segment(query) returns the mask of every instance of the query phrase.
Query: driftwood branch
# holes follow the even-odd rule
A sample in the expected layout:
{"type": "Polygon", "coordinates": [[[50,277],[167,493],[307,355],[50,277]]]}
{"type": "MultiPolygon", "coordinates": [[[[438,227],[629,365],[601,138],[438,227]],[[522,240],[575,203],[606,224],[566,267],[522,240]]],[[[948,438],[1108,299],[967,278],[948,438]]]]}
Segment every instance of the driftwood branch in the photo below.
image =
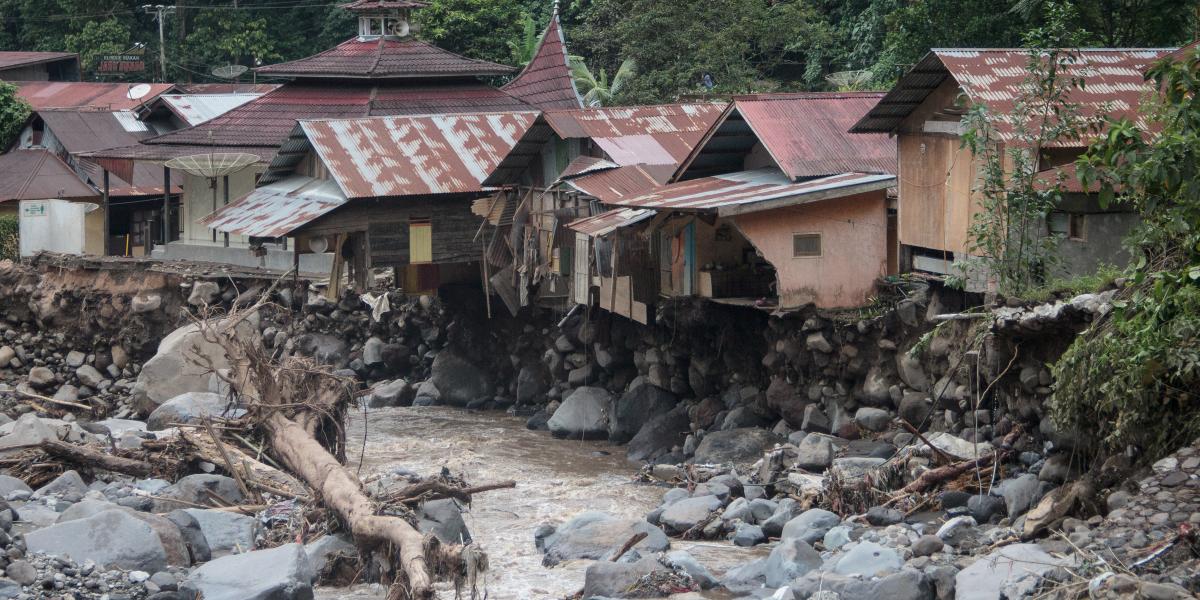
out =
{"type": "Polygon", "coordinates": [[[426,480],[402,488],[389,496],[389,500],[396,502],[408,503],[417,501],[450,498],[467,503],[471,501],[473,494],[500,489],[515,488],[517,483],[511,480],[463,488],[452,486],[437,480],[426,480]]]}
{"type": "Polygon", "coordinates": [[[53,440],[46,440],[34,446],[50,455],[78,465],[92,467],[138,477],[146,477],[152,475],[156,469],[156,465],[144,461],[116,456],[84,446],[53,440]]]}

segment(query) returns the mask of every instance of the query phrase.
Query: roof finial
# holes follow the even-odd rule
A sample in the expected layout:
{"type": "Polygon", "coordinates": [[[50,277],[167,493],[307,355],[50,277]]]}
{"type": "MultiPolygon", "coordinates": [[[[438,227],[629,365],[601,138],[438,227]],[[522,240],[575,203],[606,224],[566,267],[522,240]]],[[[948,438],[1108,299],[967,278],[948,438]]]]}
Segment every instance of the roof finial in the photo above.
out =
{"type": "Polygon", "coordinates": [[[553,16],[557,17],[559,15],[560,7],[560,0],[554,0],[553,5],[553,16]]]}

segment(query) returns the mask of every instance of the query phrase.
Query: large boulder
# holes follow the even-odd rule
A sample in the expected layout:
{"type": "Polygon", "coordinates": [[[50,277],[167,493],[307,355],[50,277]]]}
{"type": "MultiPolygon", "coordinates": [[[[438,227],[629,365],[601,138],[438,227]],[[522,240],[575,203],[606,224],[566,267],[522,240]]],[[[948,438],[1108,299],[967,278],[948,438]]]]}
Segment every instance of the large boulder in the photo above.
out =
{"type": "Polygon", "coordinates": [[[694,455],[694,462],[700,464],[733,464],[752,463],[761,458],[765,450],[770,448],[780,440],[776,435],[767,430],[755,428],[741,428],[708,433],[699,444],[694,455]]]}
{"type": "Polygon", "coordinates": [[[345,367],[349,360],[349,344],[343,338],[329,334],[311,333],[296,338],[296,347],[305,355],[311,357],[320,363],[337,368],[345,367]]]}
{"type": "Polygon", "coordinates": [[[368,408],[381,408],[411,405],[417,389],[404,379],[397,379],[392,381],[384,382],[376,385],[367,399],[368,408]]]}
{"type": "Polygon", "coordinates": [[[182,510],[195,520],[205,539],[211,558],[217,558],[232,554],[247,552],[254,548],[257,520],[250,516],[224,511],[189,508],[182,510]]]}
{"type": "Polygon", "coordinates": [[[795,598],[815,598],[819,592],[824,591],[829,597],[898,600],[934,600],[935,596],[934,586],[929,577],[920,571],[909,568],[880,578],[861,578],[814,570],[792,581],[791,588],[795,598]]]}
{"type": "Polygon", "coordinates": [[[624,443],[634,437],[651,418],[669,412],[677,403],[677,398],[670,392],[652,384],[642,384],[628,391],[615,400],[609,414],[608,431],[608,439],[615,443],[624,443]]]}
{"type": "Polygon", "coordinates": [[[151,573],[165,569],[168,563],[168,556],[159,537],[150,525],[124,510],[109,510],[90,517],[57,524],[27,533],[25,539],[28,551],[68,557],[77,563],[90,560],[103,568],[115,568],[146,571],[151,573]]]}
{"type": "Polygon", "coordinates": [[[676,534],[681,534],[707,520],[712,513],[722,508],[723,502],[715,495],[707,495],[681,500],[668,505],[659,516],[659,523],[671,533],[676,534]]]}
{"type": "MultiPolygon", "coordinates": [[[[207,341],[196,323],[175,330],[162,339],[154,356],[144,364],[138,375],[137,386],[147,403],[140,407],[144,414],[149,414],[159,405],[175,397],[188,392],[209,392],[210,367],[198,365],[192,355],[202,356],[211,363],[211,368],[219,369],[228,368],[228,360],[219,344],[207,341]]],[[[234,331],[242,340],[258,342],[257,319],[254,315],[238,323],[234,331]]]]}
{"type": "Polygon", "coordinates": [[[899,571],[905,561],[895,550],[870,542],[863,541],[856,545],[838,559],[833,569],[837,574],[846,575],[856,575],[869,578],[891,571],[899,571]]]}
{"type": "Polygon", "coordinates": [[[473,541],[462,515],[462,509],[454,499],[442,499],[425,502],[417,511],[418,529],[423,533],[433,533],[442,543],[464,545],[473,541]]]}
{"type": "Polygon", "coordinates": [[[32,493],[32,489],[22,480],[8,475],[0,474],[0,500],[6,497],[11,493],[15,491],[20,491],[32,493]]]}
{"type": "Polygon", "coordinates": [[[840,523],[841,519],[835,513],[822,509],[814,508],[806,511],[788,521],[782,529],[781,538],[785,540],[792,539],[799,539],[809,544],[822,540],[825,534],[832,528],[840,523]]]}
{"type": "Polygon", "coordinates": [[[553,566],[564,560],[583,559],[596,560],[617,549],[634,535],[643,532],[648,536],[633,547],[642,553],[664,552],[669,546],[669,540],[662,530],[641,519],[623,519],[601,512],[586,512],[576,516],[547,535],[540,543],[544,553],[543,562],[544,566],[553,566]]]}
{"type": "Polygon", "coordinates": [[[146,422],[146,430],[155,431],[163,430],[178,424],[188,424],[199,423],[203,420],[210,417],[224,416],[230,418],[237,418],[245,414],[245,410],[231,405],[224,396],[209,392],[187,392],[166,401],[153,410],[146,422]]]}
{"type": "Polygon", "coordinates": [[[608,433],[608,412],[611,401],[611,395],[606,389],[595,387],[580,387],[570,394],[562,403],[548,421],[549,430],[556,437],[575,439],[604,439],[608,433]]]}
{"type": "MultiPolygon", "coordinates": [[[[690,421],[685,407],[680,406],[669,412],[657,415],[649,419],[629,442],[627,448],[627,456],[629,460],[637,462],[649,461],[669,452],[675,447],[683,444],[689,431],[690,421]]],[[[648,384],[641,387],[650,387],[648,384]]]]}
{"type": "Polygon", "coordinates": [[[311,600],[313,595],[312,585],[314,574],[303,546],[299,544],[288,544],[276,548],[226,556],[211,561],[194,570],[180,586],[181,590],[194,595],[199,594],[206,600],[311,600]]]}
{"type": "Polygon", "coordinates": [[[430,379],[440,394],[440,398],[443,403],[454,406],[463,407],[477,400],[492,396],[492,386],[488,377],[483,371],[471,363],[449,351],[441,351],[432,364],[430,379]]]}
{"type": "Polygon", "coordinates": [[[534,363],[522,367],[517,376],[516,399],[517,404],[540,404],[551,385],[551,378],[545,365],[541,363],[534,363]]]}
{"type": "Polygon", "coordinates": [[[631,563],[617,563],[606,561],[600,561],[590,564],[585,571],[583,598],[618,598],[625,597],[624,593],[638,582],[641,578],[657,571],[665,571],[669,570],[653,558],[648,557],[631,563]]]}
{"type": "Polygon", "coordinates": [[[802,426],[805,409],[809,403],[806,398],[802,398],[797,388],[782,377],[774,377],[767,389],[765,394],[767,406],[786,421],[794,429],[802,426]]]}
{"type": "Polygon", "coordinates": [[[177,509],[193,508],[197,505],[213,505],[213,500],[210,494],[214,494],[229,504],[238,504],[245,500],[236,481],[229,477],[207,474],[197,474],[183,477],[174,484],[163,489],[156,496],[154,502],[154,511],[161,513],[177,509]],[[183,502],[174,502],[179,499],[183,502]]]}
{"type": "Polygon", "coordinates": [[[765,578],[765,584],[770,588],[776,588],[786,585],[792,580],[822,566],[822,560],[820,554],[809,544],[799,539],[784,539],[772,550],[766,561],[764,574],[765,578]]]}
{"type": "Polygon", "coordinates": [[[178,529],[191,558],[193,565],[209,561],[211,557],[211,553],[204,535],[197,520],[190,514],[181,509],[176,509],[165,515],[178,529]]]}
{"type": "Polygon", "coordinates": [[[1057,567],[1070,565],[1068,561],[1050,555],[1035,544],[1012,544],[998,549],[980,558],[959,572],[955,578],[956,600],[993,600],[1027,598],[1037,589],[1044,575],[1057,567]]]}
{"type": "Polygon", "coordinates": [[[79,474],[73,470],[68,470],[60,475],[37,490],[32,495],[36,498],[40,497],[55,496],[60,497],[76,495],[81,496],[88,491],[88,487],[79,474]]]}

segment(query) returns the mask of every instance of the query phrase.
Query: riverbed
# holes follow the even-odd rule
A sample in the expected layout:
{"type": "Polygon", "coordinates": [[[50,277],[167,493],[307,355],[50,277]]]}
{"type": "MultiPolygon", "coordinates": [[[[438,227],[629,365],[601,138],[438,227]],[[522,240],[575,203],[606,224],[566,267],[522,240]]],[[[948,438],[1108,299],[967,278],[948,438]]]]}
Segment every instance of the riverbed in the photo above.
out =
{"type": "MultiPolygon", "coordinates": [[[[374,410],[352,414],[347,422],[348,464],[357,470],[361,458],[361,478],[402,468],[430,476],[444,467],[475,484],[515,479],[517,487],[478,494],[464,518],[475,541],[488,553],[491,569],[486,581],[488,600],[525,600],[533,598],[563,598],[581,590],[588,561],[569,561],[548,569],[542,566],[541,555],[534,546],[534,530],[543,522],[560,523],[579,513],[593,509],[628,518],[641,518],[658,505],[665,488],[634,482],[637,466],[625,459],[624,448],[600,441],[559,440],[544,432],[527,430],[524,419],[497,412],[478,412],[442,407],[411,407],[374,410]]],[[[688,542],[673,540],[673,548],[687,550],[717,574],[756,556],[758,552],[715,542],[688,542]]],[[[380,586],[361,585],[350,589],[318,589],[317,598],[327,600],[376,600],[386,596],[380,586]]],[[[439,597],[454,598],[453,590],[446,588],[439,597]]]]}

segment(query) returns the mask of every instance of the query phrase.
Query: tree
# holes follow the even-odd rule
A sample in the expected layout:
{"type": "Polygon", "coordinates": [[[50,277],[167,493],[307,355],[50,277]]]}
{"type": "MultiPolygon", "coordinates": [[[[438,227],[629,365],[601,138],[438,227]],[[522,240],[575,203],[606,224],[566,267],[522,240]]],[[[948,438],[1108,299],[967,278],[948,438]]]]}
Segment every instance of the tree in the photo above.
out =
{"type": "Polygon", "coordinates": [[[532,17],[529,13],[525,13],[522,18],[522,35],[517,42],[510,41],[509,44],[513,57],[517,64],[523,66],[531,62],[537,51],[540,42],[540,38],[537,26],[532,17]]]}
{"type": "Polygon", "coordinates": [[[569,62],[573,79],[586,107],[599,107],[611,105],[626,83],[636,75],[636,64],[631,60],[625,60],[609,82],[606,70],[600,70],[598,79],[591,71],[580,56],[569,56],[569,62]]]}
{"type": "Polygon", "coordinates": [[[524,36],[523,21],[528,11],[521,3],[501,0],[434,0],[429,6],[417,12],[415,18],[420,26],[420,34],[438,45],[470,57],[500,63],[508,63],[513,56],[513,47],[524,36]]]}
{"type": "Polygon", "coordinates": [[[0,150],[7,150],[14,142],[32,113],[30,105],[18,95],[18,88],[12,84],[0,81],[0,150]]]}
{"type": "Polygon", "coordinates": [[[131,48],[131,34],[128,28],[114,17],[103,21],[94,21],[87,23],[79,33],[67,35],[65,39],[66,49],[79,54],[82,71],[87,72],[94,71],[103,55],[121,53],[131,48]]]}
{"type": "Polygon", "coordinates": [[[193,31],[187,36],[184,44],[188,59],[189,69],[207,75],[211,68],[229,64],[253,65],[258,61],[269,63],[283,58],[275,49],[275,39],[267,32],[267,18],[255,18],[246,11],[213,10],[200,12],[195,18],[193,31]]]}

